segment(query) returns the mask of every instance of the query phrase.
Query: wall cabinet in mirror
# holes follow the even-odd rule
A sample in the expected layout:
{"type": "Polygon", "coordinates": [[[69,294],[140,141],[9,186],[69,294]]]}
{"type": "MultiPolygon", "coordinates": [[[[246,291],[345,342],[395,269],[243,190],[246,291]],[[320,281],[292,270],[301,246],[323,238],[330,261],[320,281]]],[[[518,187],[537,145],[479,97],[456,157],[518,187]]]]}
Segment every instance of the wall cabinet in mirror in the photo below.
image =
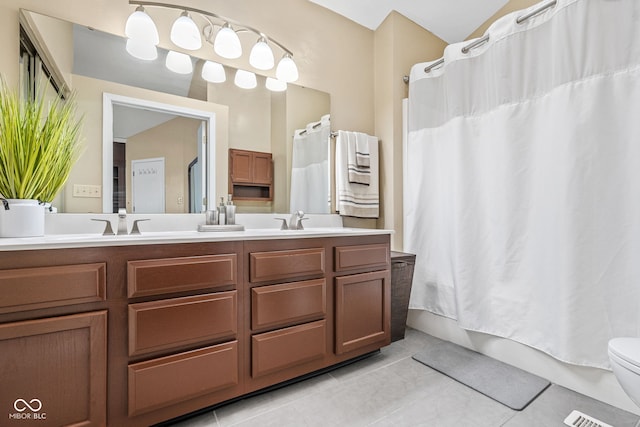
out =
{"type": "Polygon", "coordinates": [[[229,192],[235,200],[247,200],[270,201],[273,199],[273,165],[272,154],[268,153],[244,150],[233,149],[229,149],[229,192]]]}

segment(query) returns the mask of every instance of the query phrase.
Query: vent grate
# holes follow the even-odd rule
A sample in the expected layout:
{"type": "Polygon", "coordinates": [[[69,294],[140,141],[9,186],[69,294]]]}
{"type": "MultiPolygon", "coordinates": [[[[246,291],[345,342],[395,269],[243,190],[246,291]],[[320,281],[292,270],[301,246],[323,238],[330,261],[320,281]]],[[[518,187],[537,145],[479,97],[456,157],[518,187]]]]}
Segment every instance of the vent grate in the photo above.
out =
{"type": "Polygon", "coordinates": [[[594,418],[578,411],[574,410],[569,415],[564,421],[564,425],[565,424],[572,427],[612,427],[612,426],[594,418]]]}

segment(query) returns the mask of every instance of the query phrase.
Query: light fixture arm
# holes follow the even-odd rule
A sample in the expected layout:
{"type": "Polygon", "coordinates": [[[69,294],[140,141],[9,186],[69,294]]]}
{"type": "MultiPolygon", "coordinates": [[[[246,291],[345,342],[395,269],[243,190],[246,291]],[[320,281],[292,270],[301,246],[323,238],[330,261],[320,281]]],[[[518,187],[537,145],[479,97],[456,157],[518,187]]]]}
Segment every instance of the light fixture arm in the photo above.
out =
{"type": "Polygon", "coordinates": [[[138,0],[129,0],[130,5],[148,6],[155,7],[161,7],[196,13],[200,15],[208,21],[212,28],[214,24],[208,19],[205,17],[211,17],[224,22],[227,22],[235,27],[239,27],[238,31],[246,30],[254,33],[260,37],[263,37],[270,42],[276,45],[287,54],[293,56],[293,53],[282,44],[258,30],[254,28],[217,14],[200,9],[187,6],[175,5],[167,3],[138,0]]]}

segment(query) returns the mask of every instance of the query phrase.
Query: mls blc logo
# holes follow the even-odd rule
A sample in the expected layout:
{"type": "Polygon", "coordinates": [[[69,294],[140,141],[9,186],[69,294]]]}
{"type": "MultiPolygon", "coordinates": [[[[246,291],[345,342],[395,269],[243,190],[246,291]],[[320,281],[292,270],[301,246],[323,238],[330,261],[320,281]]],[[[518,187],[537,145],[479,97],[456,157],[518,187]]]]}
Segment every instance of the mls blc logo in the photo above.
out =
{"type": "Polygon", "coordinates": [[[22,398],[19,398],[14,401],[13,409],[18,412],[8,414],[9,420],[46,420],[46,413],[41,411],[43,406],[42,402],[38,398],[34,398],[28,401],[22,398]]]}

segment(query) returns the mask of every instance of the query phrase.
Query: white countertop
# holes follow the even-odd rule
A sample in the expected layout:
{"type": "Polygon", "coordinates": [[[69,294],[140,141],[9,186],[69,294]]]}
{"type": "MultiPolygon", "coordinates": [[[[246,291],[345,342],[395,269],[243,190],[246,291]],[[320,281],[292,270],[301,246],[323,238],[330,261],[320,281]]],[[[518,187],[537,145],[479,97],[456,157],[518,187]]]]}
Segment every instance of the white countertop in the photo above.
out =
{"type": "MultiPolygon", "coordinates": [[[[149,226],[155,221],[140,223],[141,235],[131,235],[102,236],[101,231],[104,227],[104,223],[94,222],[88,218],[113,218],[106,215],[90,215],[82,216],[70,214],[62,221],[62,215],[47,222],[45,237],[13,238],[0,238],[0,251],[52,249],[162,244],[251,240],[263,240],[358,236],[391,234],[392,230],[355,228],[346,228],[341,226],[341,220],[323,218],[314,220],[313,216],[309,221],[314,227],[305,225],[305,230],[280,230],[273,218],[280,215],[270,215],[266,218],[249,215],[243,217],[248,227],[243,231],[215,231],[201,232],[197,231],[197,224],[182,223],[181,229],[168,231],[158,231],[149,226]],[[91,230],[84,229],[80,232],[74,233],[65,221],[71,220],[76,223],[79,219],[91,225],[91,230]],[[255,226],[273,225],[272,228],[255,228],[255,226]]],[[[180,218],[169,218],[178,222],[180,218]]],[[[116,229],[117,221],[111,225],[116,229]]],[[[145,217],[141,214],[134,219],[145,217]]],[[[165,216],[162,222],[167,222],[165,216]]]]}

